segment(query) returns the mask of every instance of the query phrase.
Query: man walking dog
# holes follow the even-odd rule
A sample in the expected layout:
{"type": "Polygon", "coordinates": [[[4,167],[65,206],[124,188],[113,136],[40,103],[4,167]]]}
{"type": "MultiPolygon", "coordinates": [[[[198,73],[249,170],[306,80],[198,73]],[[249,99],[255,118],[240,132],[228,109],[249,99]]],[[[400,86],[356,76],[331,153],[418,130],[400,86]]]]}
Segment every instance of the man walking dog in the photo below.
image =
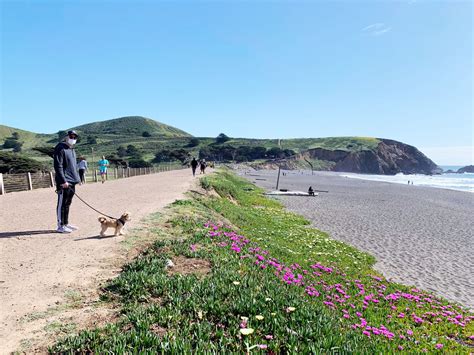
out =
{"type": "Polygon", "coordinates": [[[57,233],[70,233],[78,228],[69,224],[69,210],[75,191],[75,186],[80,182],[80,178],[78,174],[76,159],[76,154],[74,148],[78,135],[75,131],[71,130],[63,141],[56,145],[53,158],[54,160],[55,180],[58,197],[57,210],[57,233]]]}

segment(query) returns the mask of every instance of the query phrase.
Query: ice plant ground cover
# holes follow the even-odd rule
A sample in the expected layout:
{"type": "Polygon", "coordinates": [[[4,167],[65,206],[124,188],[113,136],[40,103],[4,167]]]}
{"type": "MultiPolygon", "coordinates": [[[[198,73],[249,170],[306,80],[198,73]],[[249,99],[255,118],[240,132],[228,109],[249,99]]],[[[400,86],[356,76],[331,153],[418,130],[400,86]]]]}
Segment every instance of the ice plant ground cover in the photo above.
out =
{"type": "Polygon", "coordinates": [[[105,288],[103,298],[121,303],[121,316],[117,322],[103,327],[82,332],[64,339],[51,348],[52,352],[90,351],[95,352],[219,352],[318,353],[445,352],[468,353],[474,350],[473,314],[423,291],[387,281],[372,269],[374,258],[347,245],[333,240],[326,234],[308,227],[308,222],[296,215],[285,211],[280,204],[263,196],[261,190],[227,172],[222,172],[201,180],[204,187],[217,193],[221,197],[194,195],[191,200],[177,201],[156,224],[170,227],[154,245],[125,268],[121,274],[105,288]],[[207,275],[168,273],[166,266],[169,260],[180,260],[184,257],[194,260],[210,260],[211,270],[207,275]]]}

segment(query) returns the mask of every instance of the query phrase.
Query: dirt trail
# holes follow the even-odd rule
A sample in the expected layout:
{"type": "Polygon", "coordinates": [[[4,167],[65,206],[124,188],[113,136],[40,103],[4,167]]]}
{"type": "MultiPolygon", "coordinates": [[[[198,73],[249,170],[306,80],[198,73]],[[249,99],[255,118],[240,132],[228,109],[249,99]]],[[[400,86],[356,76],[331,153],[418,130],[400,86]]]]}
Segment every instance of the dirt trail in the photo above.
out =
{"type": "MultiPolygon", "coordinates": [[[[0,197],[0,355],[35,346],[60,327],[65,318],[53,318],[59,314],[66,315],[72,311],[66,306],[79,299],[90,298],[101,283],[117,274],[125,258],[126,252],[122,242],[127,236],[99,238],[98,213],[90,209],[75,197],[71,207],[70,222],[81,229],[68,235],[55,233],[55,221],[56,195],[52,189],[41,189],[27,192],[12,193],[0,197]]],[[[79,186],[76,190],[81,197],[96,208],[110,215],[119,217],[124,211],[131,212],[132,219],[125,228],[136,228],[143,224],[140,220],[175,200],[183,197],[183,193],[190,189],[196,180],[188,170],[174,171],[107,182],[103,184],[95,183],[79,186]]],[[[100,312],[91,308],[87,312],[95,315],[100,312]]],[[[75,314],[70,319],[80,315],[75,314]]]]}

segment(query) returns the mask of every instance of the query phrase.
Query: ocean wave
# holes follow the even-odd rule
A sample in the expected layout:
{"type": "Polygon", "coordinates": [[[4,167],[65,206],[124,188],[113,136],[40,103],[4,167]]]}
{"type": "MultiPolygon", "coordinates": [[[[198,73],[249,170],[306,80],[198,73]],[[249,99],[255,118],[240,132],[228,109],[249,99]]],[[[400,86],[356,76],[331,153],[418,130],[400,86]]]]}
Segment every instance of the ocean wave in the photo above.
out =
{"type": "Polygon", "coordinates": [[[409,175],[399,174],[391,176],[381,175],[354,174],[350,173],[348,174],[342,174],[343,177],[374,181],[402,184],[407,184],[409,180],[411,182],[417,186],[423,186],[456,190],[474,193],[474,174],[470,173],[466,174],[447,174],[430,176],[424,175],[409,175]]]}

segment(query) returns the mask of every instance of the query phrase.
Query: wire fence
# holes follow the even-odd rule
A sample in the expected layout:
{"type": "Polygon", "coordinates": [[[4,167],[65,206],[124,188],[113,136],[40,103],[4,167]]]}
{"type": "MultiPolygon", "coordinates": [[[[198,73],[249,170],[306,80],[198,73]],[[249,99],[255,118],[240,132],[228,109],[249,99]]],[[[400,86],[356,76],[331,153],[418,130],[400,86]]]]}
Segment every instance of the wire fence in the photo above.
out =
{"type": "MultiPolygon", "coordinates": [[[[42,188],[50,188],[55,187],[55,172],[41,172],[29,173],[11,174],[4,174],[0,173],[0,195],[13,192],[25,191],[42,188]]],[[[154,174],[174,170],[184,169],[188,167],[177,163],[171,163],[158,166],[138,168],[109,168],[106,174],[106,180],[113,180],[127,178],[144,175],[154,174]]],[[[85,177],[85,183],[93,183],[102,181],[98,170],[93,169],[86,171],[85,177]]]]}

